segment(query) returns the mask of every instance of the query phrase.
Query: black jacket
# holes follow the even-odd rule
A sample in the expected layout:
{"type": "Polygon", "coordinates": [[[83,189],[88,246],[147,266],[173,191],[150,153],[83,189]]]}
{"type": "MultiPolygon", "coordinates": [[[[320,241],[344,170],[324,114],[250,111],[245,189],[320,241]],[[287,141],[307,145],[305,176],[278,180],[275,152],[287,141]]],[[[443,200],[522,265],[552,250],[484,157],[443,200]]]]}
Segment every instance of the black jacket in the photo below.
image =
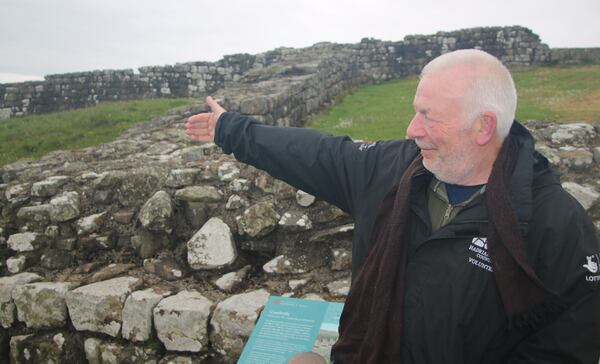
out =
{"type": "MultiPolygon", "coordinates": [[[[486,251],[485,236],[487,213],[483,197],[461,212],[451,223],[432,233],[427,208],[427,187],[432,177],[429,173],[418,175],[413,182],[414,193],[411,198],[411,237],[405,303],[404,363],[598,363],[600,350],[600,270],[593,271],[593,262],[600,264],[600,247],[593,224],[579,203],[561,188],[557,175],[550,170],[546,159],[534,151],[532,136],[519,124],[515,122],[510,136],[518,141],[520,148],[519,160],[510,182],[511,199],[525,237],[529,259],[538,276],[548,289],[564,298],[570,308],[557,319],[534,329],[509,329],[486,251]]],[[[355,222],[352,264],[353,273],[357,272],[368,253],[369,242],[379,205],[420,150],[409,140],[380,142],[369,144],[356,143],[346,137],[335,137],[307,129],[271,127],[235,113],[224,113],[218,121],[215,140],[225,153],[233,153],[237,159],[269,172],[273,176],[335,205],[352,215],[355,222]]]]}

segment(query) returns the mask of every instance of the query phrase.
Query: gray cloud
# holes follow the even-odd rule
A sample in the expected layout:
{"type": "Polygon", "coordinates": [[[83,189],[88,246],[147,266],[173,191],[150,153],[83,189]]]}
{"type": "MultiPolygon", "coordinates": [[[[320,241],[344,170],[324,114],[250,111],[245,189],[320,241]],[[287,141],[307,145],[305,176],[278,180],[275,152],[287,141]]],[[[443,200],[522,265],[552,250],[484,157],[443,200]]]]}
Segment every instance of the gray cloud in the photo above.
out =
{"type": "Polygon", "coordinates": [[[175,1],[157,0],[136,1],[128,0],[51,0],[2,0],[2,12],[0,16],[0,82],[6,82],[1,74],[40,75],[110,68],[115,69],[203,60],[213,61],[232,53],[257,53],[282,46],[303,47],[322,41],[345,43],[357,42],[365,36],[388,40],[401,40],[406,34],[427,34],[477,26],[522,25],[530,28],[552,47],[600,46],[600,24],[594,19],[600,12],[600,2],[593,0],[560,1],[508,0],[498,3],[467,0],[444,2],[431,0],[407,1],[380,0],[371,2],[343,0],[283,2],[272,0],[245,1],[241,0],[217,1],[179,0],[175,1]]]}

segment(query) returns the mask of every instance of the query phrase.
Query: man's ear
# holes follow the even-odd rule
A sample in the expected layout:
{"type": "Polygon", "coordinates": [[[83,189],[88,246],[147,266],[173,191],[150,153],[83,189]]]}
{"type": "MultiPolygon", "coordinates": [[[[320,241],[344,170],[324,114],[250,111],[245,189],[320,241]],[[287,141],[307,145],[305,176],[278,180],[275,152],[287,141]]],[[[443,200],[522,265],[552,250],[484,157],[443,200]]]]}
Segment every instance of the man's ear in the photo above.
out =
{"type": "Polygon", "coordinates": [[[483,113],[477,121],[477,132],[476,141],[478,145],[482,146],[487,144],[492,141],[496,133],[497,119],[494,113],[488,111],[483,113]]]}

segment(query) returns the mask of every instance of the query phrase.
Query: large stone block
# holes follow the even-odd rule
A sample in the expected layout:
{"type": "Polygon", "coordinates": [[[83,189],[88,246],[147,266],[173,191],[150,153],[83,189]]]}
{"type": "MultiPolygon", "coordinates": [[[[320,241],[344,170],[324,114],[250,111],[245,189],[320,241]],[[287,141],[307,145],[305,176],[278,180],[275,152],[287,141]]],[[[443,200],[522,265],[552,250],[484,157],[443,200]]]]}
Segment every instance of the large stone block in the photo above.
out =
{"type": "Polygon", "coordinates": [[[17,213],[17,217],[22,221],[29,222],[41,225],[47,225],[50,221],[50,204],[41,204],[43,205],[29,206],[21,207],[17,213]]]}
{"type": "Polygon", "coordinates": [[[244,233],[252,238],[258,238],[266,236],[276,228],[280,218],[280,216],[275,209],[274,203],[270,201],[263,201],[252,206],[245,210],[242,216],[238,221],[239,231],[244,233]]]}
{"type": "Polygon", "coordinates": [[[29,232],[19,233],[9,236],[7,243],[8,247],[12,250],[18,252],[24,252],[37,250],[44,245],[45,240],[43,235],[37,233],[29,232]]]}
{"type": "Polygon", "coordinates": [[[61,195],[54,198],[50,201],[50,219],[54,222],[62,222],[71,220],[78,217],[80,213],[80,203],[79,194],[76,192],[70,191],[72,192],[66,192],[61,195]]]}
{"type": "Polygon", "coordinates": [[[158,293],[152,289],[133,292],[127,299],[124,306],[122,315],[123,319],[122,334],[123,338],[133,341],[145,341],[150,338],[153,325],[152,324],[153,310],[160,300],[169,294],[168,292],[162,293],[158,293]]]}
{"type": "Polygon", "coordinates": [[[139,216],[139,220],[143,227],[151,231],[164,231],[168,233],[172,232],[172,226],[173,206],[169,194],[164,191],[157,191],[142,207],[139,216]]]}
{"type": "Polygon", "coordinates": [[[59,188],[66,184],[71,178],[67,176],[53,176],[41,181],[33,184],[31,188],[31,195],[39,197],[48,197],[53,196],[58,193],[59,188]]]}
{"type": "Polygon", "coordinates": [[[213,203],[221,201],[223,197],[222,193],[213,186],[191,186],[176,190],[175,197],[180,200],[191,202],[213,203]]]}
{"type": "Polygon", "coordinates": [[[263,289],[237,295],[230,297],[219,303],[216,307],[210,322],[212,329],[210,337],[212,346],[215,350],[223,355],[233,358],[237,358],[241,353],[246,342],[254,327],[259,314],[267,302],[269,297],[269,292],[263,289]]]}
{"type": "Polygon", "coordinates": [[[97,232],[100,228],[106,216],[107,212],[102,212],[102,213],[90,215],[82,218],[77,221],[77,235],[86,235],[97,232]]]}
{"type": "Polygon", "coordinates": [[[188,252],[188,262],[191,268],[196,269],[214,269],[223,267],[232,264],[237,257],[237,253],[235,243],[231,232],[227,224],[218,218],[212,218],[187,242],[188,252]]]}
{"type": "Polygon", "coordinates": [[[115,337],[119,334],[122,322],[122,312],[125,301],[128,295],[141,283],[139,279],[132,277],[120,277],[83,286],[71,291],[66,294],[66,301],[70,317],[75,328],[80,331],[86,330],[103,333],[115,337]]]}
{"type": "Polygon", "coordinates": [[[67,307],[65,301],[65,294],[76,285],[66,282],[42,282],[27,284],[15,287],[12,293],[12,297],[17,308],[18,320],[25,323],[27,327],[34,328],[42,328],[61,327],[65,325],[67,320],[67,307]]]}
{"type": "Polygon", "coordinates": [[[27,273],[21,273],[11,276],[0,278],[0,325],[5,328],[11,327],[15,319],[15,305],[12,296],[12,292],[17,287],[32,282],[40,281],[43,278],[37,274],[25,272],[27,273]]]}
{"type": "Polygon", "coordinates": [[[164,299],[153,309],[154,319],[154,324],[158,337],[167,350],[178,351],[186,351],[197,352],[206,350],[208,343],[208,333],[207,328],[208,320],[213,304],[213,302],[206,298],[196,291],[183,291],[175,295],[164,299]]]}

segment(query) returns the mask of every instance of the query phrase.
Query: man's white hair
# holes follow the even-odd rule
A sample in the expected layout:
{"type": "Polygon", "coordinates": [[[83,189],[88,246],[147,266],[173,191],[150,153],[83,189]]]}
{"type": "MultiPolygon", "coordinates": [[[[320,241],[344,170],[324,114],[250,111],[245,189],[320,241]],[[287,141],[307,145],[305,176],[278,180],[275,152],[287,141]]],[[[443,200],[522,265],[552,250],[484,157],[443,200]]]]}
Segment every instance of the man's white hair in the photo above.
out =
{"type": "Polygon", "coordinates": [[[423,69],[421,73],[421,79],[427,75],[459,67],[465,70],[468,83],[467,89],[463,98],[463,112],[467,120],[473,121],[487,111],[494,113],[497,120],[496,132],[502,141],[508,134],[516,114],[517,96],[516,89],[511,75],[507,68],[495,57],[483,51],[475,49],[465,49],[446,53],[430,61],[423,69]]]}

